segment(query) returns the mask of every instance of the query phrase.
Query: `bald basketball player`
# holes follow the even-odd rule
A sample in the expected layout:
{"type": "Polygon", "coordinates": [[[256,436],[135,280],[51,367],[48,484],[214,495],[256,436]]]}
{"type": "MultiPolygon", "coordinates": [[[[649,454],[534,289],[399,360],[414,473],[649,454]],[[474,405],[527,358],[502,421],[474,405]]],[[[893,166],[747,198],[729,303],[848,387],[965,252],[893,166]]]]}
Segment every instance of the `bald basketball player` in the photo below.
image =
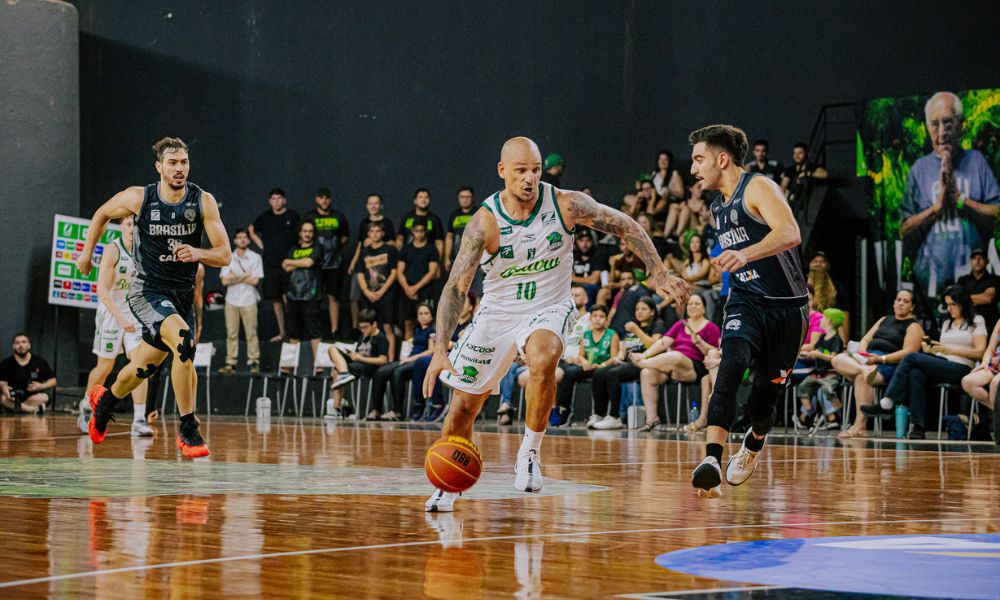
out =
{"type": "MultiPolygon", "coordinates": [[[[497,169],[506,187],[485,200],[467,224],[449,279],[442,293],[437,314],[437,336],[433,358],[423,383],[424,397],[430,397],[438,377],[455,391],[442,433],[471,439],[474,421],[488,395],[499,390],[499,383],[516,355],[523,354],[531,371],[526,391],[527,407],[525,432],[515,465],[515,489],[532,493],[542,488],[540,447],[556,392],[555,371],[566,340],[578,316],[571,295],[574,231],[577,224],[618,236],[643,260],[659,294],[687,301],[688,287],[684,280],[668,274],[648,235],[634,220],[580,192],[560,190],[541,181],[542,161],[537,145],[526,137],[515,137],[504,144],[497,169]],[[448,346],[474,276],[480,267],[485,271],[484,293],[479,310],[450,354],[448,346]]],[[[458,495],[437,489],[424,506],[428,512],[451,512],[458,495]]]]}

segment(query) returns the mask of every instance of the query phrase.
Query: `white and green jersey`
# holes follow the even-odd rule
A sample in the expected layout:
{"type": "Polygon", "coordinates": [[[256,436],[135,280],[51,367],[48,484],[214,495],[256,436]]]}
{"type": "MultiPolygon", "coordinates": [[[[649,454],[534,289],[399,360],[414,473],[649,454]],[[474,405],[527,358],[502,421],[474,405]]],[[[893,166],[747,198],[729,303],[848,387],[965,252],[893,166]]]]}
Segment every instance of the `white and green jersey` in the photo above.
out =
{"type": "Polygon", "coordinates": [[[125,248],[122,238],[119,237],[112,242],[117,247],[119,256],[117,263],[114,267],[115,272],[112,281],[110,291],[110,296],[117,307],[123,311],[126,315],[130,314],[127,301],[127,297],[131,284],[136,272],[135,262],[132,256],[125,248]]]}
{"type": "Polygon", "coordinates": [[[574,244],[573,233],[566,226],[557,203],[553,186],[539,182],[539,196],[532,213],[524,220],[512,219],[504,210],[499,191],[483,202],[482,206],[494,214],[498,223],[500,238],[498,250],[492,255],[484,252],[480,262],[485,275],[482,307],[490,306],[505,312],[534,314],[542,308],[570,299],[574,244]]]}

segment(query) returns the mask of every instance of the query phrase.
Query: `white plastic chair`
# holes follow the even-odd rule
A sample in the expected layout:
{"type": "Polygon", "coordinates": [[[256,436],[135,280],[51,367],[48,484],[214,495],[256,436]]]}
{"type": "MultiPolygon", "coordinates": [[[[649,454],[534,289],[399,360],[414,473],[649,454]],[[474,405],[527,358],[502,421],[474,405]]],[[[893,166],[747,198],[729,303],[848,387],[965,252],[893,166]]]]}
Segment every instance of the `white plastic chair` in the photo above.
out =
{"type": "Polygon", "coordinates": [[[278,369],[274,372],[255,377],[251,377],[248,384],[245,407],[245,415],[248,414],[254,381],[261,376],[263,380],[263,393],[266,397],[270,380],[286,382],[279,400],[279,415],[283,413],[289,383],[293,385],[293,405],[297,394],[298,368],[301,351],[301,344],[283,343],[281,347],[278,369]],[[283,370],[290,369],[290,373],[283,370]]]}

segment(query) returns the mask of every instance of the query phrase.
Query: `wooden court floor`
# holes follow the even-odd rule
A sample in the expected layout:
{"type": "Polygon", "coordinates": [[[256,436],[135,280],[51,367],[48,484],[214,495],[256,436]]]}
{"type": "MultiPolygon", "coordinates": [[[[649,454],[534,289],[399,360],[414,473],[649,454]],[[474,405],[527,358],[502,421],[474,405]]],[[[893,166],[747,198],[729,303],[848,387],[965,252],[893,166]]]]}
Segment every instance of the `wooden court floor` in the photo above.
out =
{"type": "Polygon", "coordinates": [[[854,440],[847,446],[832,438],[774,437],[755,476],[741,488],[724,487],[721,500],[699,500],[692,494],[688,476],[702,456],[703,438],[671,434],[649,436],[632,432],[557,431],[546,436],[542,456],[545,489],[534,495],[512,490],[512,464],[521,438],[516,428],[485,427],[476,436],[486,464],[485,475],[451,514],[426,514],[422,506],[430,489],[421,471],[424,453],[439,431],[414,425],[330,423],[315,420],[214,418],[202,426],[213,455],[199,462],[180,462],[174,443],[176,422],[158,423],[155,439],[130,439],[125,415],[100,447],[77,433],[71,416],[0,418],[0,510],[4,531],[0,567],[0,597],[103,598],[493,598],[671,597],[685,591],[752,588],[752,583],[683,574],[655,564],[657,556],[675,550],[746,541],[845,536],[964,534],[994,534],[1000,531],[1000,459],[992,444],[947,446],[854,440]]]}

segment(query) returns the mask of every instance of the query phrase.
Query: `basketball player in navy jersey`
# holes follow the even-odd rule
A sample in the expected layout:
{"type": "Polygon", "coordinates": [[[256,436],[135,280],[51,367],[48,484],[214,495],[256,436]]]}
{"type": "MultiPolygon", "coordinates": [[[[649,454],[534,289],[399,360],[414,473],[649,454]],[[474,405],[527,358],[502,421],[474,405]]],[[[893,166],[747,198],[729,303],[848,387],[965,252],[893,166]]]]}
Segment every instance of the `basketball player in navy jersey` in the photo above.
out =
{"type": "Polygon", "coordinates": [[[103,443],[116,404],[146,379],[152,376],[168,354],[172,353],[171,380],[181,418],[178,448],[188,458],[207,456],[210,452],[199,432],[195,412],[196,375],[193,363],[196,344],[195,333],[186,321],[192,309],[195,282],[200,263],[215,267],[227,266],[231,260],[229,241],[214,197],[188,181],[190,166],[187,145],[180,139],[166,137],[153,145],[160,181],[143,187],[131,187],[118,193],[98,209],[93,218],[84,247],[77,261],[77,267],[85,275],[91,271],[92,252],[110,219],[135,215],[133,251],[136,273],[128,297],[129,308],[142,327],[143,342],[109,389],[97,384],[87,393],[94,413],[87,426],[93,443],[103,443]],[[200,248],[203,233],[207,234],[211,248],[200,248]]]}
{"type": "Polygon", "coordinates": [[[765,176],[746,172],[742,167],[748,146],[745,133],[736,127],[725,125],[711,125],[690,133],[689,140],[693,147],[691,172],[704,188],[722,192],[711,207],[723,252],[713,260],[717,267],[730,273],[731,290],[725,308],[721,348],[722,357],[709,410],[706,440],[706,457],[693,473],[692,482],[700,497],[717,497],[721,495],[721,464],[723,450],[735,417],[736,393],[747,368],[753,367],[754,377],[748,405],[752,426],[745,436],[740,450],[728,459],[725,480],[731,485],[741,485],[753,474],[767,435],[773,423],[775,404],[783,390],[802,344],[807,324],[807,289],[797,249],[800,244],[800,231],[790,208],[777,184],[765,176]]]}

